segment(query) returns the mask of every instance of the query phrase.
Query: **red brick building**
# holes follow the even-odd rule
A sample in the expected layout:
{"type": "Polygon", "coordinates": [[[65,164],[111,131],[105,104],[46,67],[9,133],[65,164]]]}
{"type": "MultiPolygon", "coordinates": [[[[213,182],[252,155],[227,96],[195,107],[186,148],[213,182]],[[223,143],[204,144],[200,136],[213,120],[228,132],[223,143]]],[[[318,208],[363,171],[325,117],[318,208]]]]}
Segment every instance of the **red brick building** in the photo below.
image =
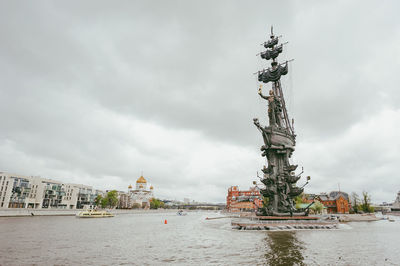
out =
{"type": "Polygon", "coordinates": [[[256,211],[258,207],[262,207],[263,200],[258,187],[252,187],[248,190],[239,190],[238,186],[233,186],[228,189],[228,193],[226,203],[226,207],[229,212],[252,211],[256,211]]]}
{"type": "Polygon", "coordinates": [[[339,191],[333,191],[328,194],[326,193],[322,193],[317,195],[313,194],[310,194],[306,195],[306,202],[310,202],[314,199],[320,201],[327,209],[327,213],[349,213],[349,212],[351,208],[351,204],[349,196],[347,193],[339,191]]]}

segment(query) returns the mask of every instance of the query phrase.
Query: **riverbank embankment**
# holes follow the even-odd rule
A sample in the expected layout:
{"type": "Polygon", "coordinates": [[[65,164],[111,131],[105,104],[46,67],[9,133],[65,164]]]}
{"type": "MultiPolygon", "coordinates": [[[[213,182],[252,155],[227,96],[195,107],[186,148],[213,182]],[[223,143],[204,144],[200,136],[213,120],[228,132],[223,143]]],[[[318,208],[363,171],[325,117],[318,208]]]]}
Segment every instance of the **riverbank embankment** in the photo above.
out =
{"type": "MultiPolygon", "coordinates": [[[[71,209],[73,210],[67,209],[24,209],[12,209],[0,210],[0,217],[19,217],[42,216],[74,216],[82,210],[76,209],[71,209]]],[[[150,210],[136,209],[130,210],[118,209],[114,209],[109,211],[115,215],[126,214],[130,214],[153,213],[173,213],[178,211],[175,209],[164,209],[150,210]]]]}
{"type": "Polygon", "coordinates": [[[342,214],[340,215],[339,216],[339,221],[342,222],[358,222],[373,221],[377,221],[382,219],[377,217],[376,218],[375,214],[342,214]]]}

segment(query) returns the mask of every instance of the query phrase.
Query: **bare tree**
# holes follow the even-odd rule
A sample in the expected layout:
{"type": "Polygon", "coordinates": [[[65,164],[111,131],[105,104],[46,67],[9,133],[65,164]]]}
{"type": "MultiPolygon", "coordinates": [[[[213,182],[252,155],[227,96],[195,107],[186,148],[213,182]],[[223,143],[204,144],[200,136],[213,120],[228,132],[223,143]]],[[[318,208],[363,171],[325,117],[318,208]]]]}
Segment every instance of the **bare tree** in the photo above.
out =
{"type": "Polygon", "coordinates": [[[359,206],[361,202],[359,197],[357,193],[356,192],[352,192],[351,195],[351,200],[350,198],[352,207],[354,213],[358,213],[359,206]]]}
{"type": "Polygon", "coordinates": [[[370,207],[371,202],[371,198],[367,191],[363,191],[362,196],[363,194],[363,197],[361,207],[362,211],[370,213],[375,211],[374,210],[374,209],[371,205],[370,207]]]}

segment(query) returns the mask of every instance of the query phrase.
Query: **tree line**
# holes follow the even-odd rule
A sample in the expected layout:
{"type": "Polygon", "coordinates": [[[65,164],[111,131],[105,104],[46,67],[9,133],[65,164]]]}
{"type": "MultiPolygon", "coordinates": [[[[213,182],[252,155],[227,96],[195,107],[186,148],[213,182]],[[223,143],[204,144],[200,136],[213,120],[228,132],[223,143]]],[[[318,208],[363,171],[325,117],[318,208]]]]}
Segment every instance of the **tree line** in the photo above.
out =
{"type": "MultiPolygon", "coordinates": [[[[118,192],[115,190],[113,190],[108,192],[105,196],[100,195],[99,193],[95,199],[95,203],[94,201],[95,206],[99,207],[100,208],[109,208],[111,209],[117,207],[119,202],[118,196],[118,192]]],[[[158,199],[154,198],[150,199],[150,209],[153,209],[164,208],[164,202],[158,199]]],[[[142,208],[141,204],[137,203],[133,203],[132,205],[132,209],[142,208]]]]}
{"type": "Polygon", "coordinates": [[[371,205],[371,197],[367,192],[363,191],[362,193],[362,197],[361,200],[357,193],[353,192],[352,192],[351,196],[352,210],[354,213],[358,213],[362,212],[366,213],[370,213],[374,212],[374,208],[371,205]]]}

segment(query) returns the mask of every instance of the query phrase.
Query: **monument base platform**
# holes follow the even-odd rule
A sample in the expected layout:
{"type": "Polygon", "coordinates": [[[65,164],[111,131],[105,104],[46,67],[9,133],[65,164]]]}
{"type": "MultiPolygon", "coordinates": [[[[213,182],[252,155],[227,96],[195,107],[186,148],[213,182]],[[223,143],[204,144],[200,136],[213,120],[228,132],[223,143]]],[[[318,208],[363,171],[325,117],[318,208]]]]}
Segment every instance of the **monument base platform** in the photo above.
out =
{"type": "Polygon", "coordinates": [[[274,231],[279,230],[283,230],[314,229],[338,229],[338,221],[333,221],[321,220],[317,217],[302,216],[292,217],[261,216],[256,217],[250,217],[246,219],[241,218],[237,219],[233,219],[231,223],[233,229],[244,230],[269,230],[274,231]]]}
{"type": "Polygon", "coordinates": [[[252,219],[265,220],[301,220],[317,220],[321,218],[309,216],[254,216],[256,217],[252,217],[252,219]]]}

